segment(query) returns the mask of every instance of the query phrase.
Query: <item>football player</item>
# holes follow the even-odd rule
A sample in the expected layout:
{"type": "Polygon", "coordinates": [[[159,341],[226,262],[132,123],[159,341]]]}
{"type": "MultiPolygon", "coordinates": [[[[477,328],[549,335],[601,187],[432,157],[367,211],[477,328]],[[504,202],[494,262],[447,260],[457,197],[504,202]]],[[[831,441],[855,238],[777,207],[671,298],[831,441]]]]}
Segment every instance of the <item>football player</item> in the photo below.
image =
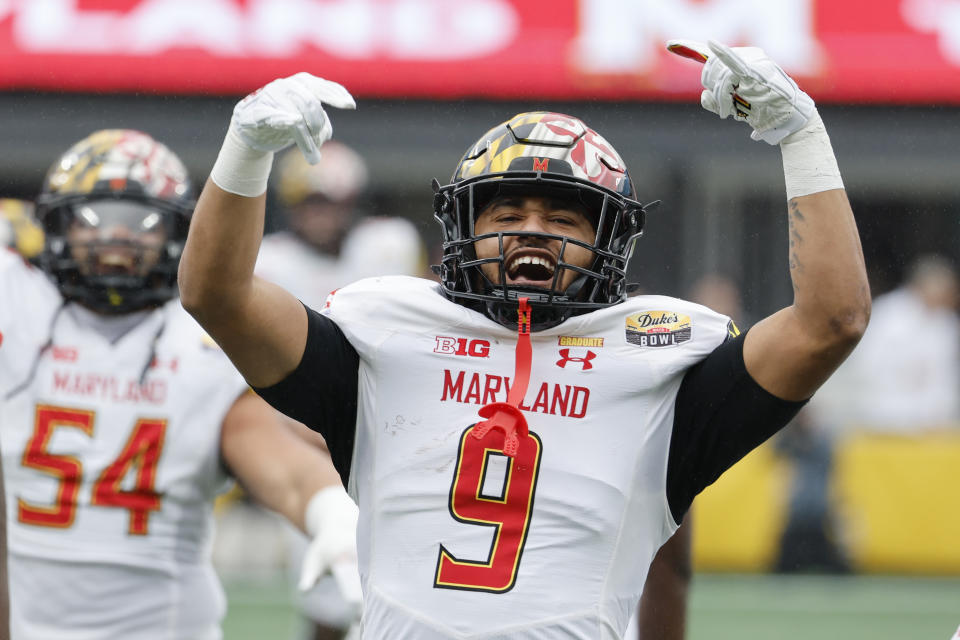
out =
{"type": "Polygon", "coordinates": [[[177,298],[176,270],[194,204],[185,166],[167,147],[140,131],[103,129],[77,143],[52,165],[37,201],[37,216],[46,234],[37,269],[9,251],[0,255],[0,418],[8,510],[13,638],[137,638],[150,639],[219,638],[225,598],[211,563],[213,501],[232,474],[257,498],[310,533],[326,554],[322,559],[350,564],[354,544],[356,510],[320,446],[308,444],[294,426],[252,392],[224,354],[182,308],[177,298]]]}
{"type": "Polygon", "coordinates": [[[483,134],[465,153],[447,186],[434,181],[434,208],[445,246],[437,282],[407,277],[370,278],[339,289],[320,310],[309,309],[281,288],[252,276],[273,152],[294,143],[314,162],[333,130],[323,106],[355,107],[344,86],[303,73],[274,81],[238,103],[221,150],[199,202],[179,269],[183,304],[222,345],[251,385],[275,406],[324,435],[341,476],[359,502],[358,549],[364,597],[363,632],[368,638],[621,638],[642,591],[651,560],[680,522],[696,494],[787,422],[852,349],[867,326],[870,298],[858,235],[826,131],[811,99],[759,49],[711,44],[678,43],[704,63],[702,104],[710,111],[748,123],[755,138],[779,146],[784,161],[794,302],[741,334],[727,317],[687,301],[653,294],[626,298],[626,265],[647,213],[618,153],[610,143],[576,117],[548,112],[521,113],[483,134]]]}
{"type": "Polygon", "coordinates": [[[308,164],[302,155],[293,148],[278,158],[273,184],[279,217],[285,228],[265,236],[261,245],[256,271],[262,277],[278,284],[309,304],[313,301],[322,301],[330,291],[351,281],[343,277],[340,257],[345,238],[359,216],[356,201],[367,185],[367,169],[362,157],[345,145],[335,142],[316,166],[308,164]]]}
{"type": "MultiPolygon", "coordinates": [[[[39,253],[43,243],[43,233],[33,220],[33,202],[12,198],[1,198],[0,203],[0,245],[16,253],[24,259],[32,259],[39,253]]],[[[3,488],[2,465],[0,465],[0,640],[10,639],[8,578],[7,567],[7,546],[6,537],[7,519],[5,497],[3,488]]],[[[0,348],[4,337],[0,330],[0,348]]],[[[4,400],[0,396],[0,406],[4,400]]]]}
{"type": "Polygon", "coordinates": [[[273,176],[273,188],[286,229],[265,235],[261,244],[255,269],[258,276],[280,285],[310,306],[321,306],[330,291],[361,278],[379,275],[418,275],[424,271],[424,247],[416,228],[407,219],[396,217],[364,216],[358,208],[358,202],[366,188],[368,176],[365,162],[357,152],[342,143],[330,141],[319,161],[313,166],[294,148],[279,156],[273,176]]]}
{"type": "MultiPolygon", "coordinates": [[[[310,307],[319,308],[332,290],[364,277],[378,275],[419,275],[423,270],[423,245],[418,233],[409,220],[393,217],[362,217],[356,206],[366,187],[368,176],[366,164],[359,154],[346,145],[332,141],[325,146],[323,155],[318,163],[310,165],[296,148],[290,149],[279,158],[273,176],[276,199],[288,229],[265,235],[261,244],[255,269],[256,275],[282,286],[310,307]]],[[[347,602],[332,576],[325,576],[311,590],[297,592],[297,605],[306,618],[311,640],[336,640],[346,635],[357,614],[355,603],[347,602]]],[[[307,543],[301,532],[287,526],[291,567],[300,567],[307,543]]]]}

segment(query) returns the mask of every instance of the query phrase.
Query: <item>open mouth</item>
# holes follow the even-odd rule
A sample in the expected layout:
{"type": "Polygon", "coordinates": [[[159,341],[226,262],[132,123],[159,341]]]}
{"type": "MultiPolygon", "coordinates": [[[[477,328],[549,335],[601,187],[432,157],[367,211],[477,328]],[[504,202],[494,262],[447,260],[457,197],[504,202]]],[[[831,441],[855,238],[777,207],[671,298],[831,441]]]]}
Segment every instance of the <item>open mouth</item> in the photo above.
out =
{"type": "Polygon", "coordinates": [[[556,270],[556,263],[552,257],[543,253],[536,254],[524,253],[511,257],[506,264],[506,283],[513,285],[522,285],[546,288],[551,288],[556,270]]]}
{"type": "Polygon", "coordinates": [[[94,261],[93,267],[96,273],[100,275],[133,275],[137,270],[137,260],[135,255],[129,251],[115,250],[99,252],[94,261]]]}

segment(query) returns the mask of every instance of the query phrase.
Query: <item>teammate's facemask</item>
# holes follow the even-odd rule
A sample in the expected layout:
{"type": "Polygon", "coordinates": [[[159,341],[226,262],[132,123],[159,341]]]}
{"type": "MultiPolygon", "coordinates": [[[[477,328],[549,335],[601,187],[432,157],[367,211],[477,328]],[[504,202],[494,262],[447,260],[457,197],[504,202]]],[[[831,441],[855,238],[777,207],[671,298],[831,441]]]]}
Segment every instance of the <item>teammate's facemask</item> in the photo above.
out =
{"type": "Polygon", "coordinates": [[[65,299],[72,300],[101,313],[118,314],[158,306],[176,295],[176,271],[194,204],[186,167],[168,148],[142,132],[130,130],[102,130],[73,145],[49,170],[37,203],[37,217],[44,228],[46,240],[39,264],[56,282],[65,299]]]}
{"type": "Polygon", "coordinates": [[[552,327],[575,315],[616,304],[626,299],[626,269],[635,243],[644,226],[646,210],[636,199],[635,190],[621,157],[606,140],[575,117],[551,112],[522,113],[490,130],[468,149],[454,172],[450,184],[442,186],[434,179],[434,213],[443,230],[443,259],[436,269],[446,297],[483,313],[506,327],[516,327],[518,297],[527,297],[533,309],[533,329],[538,330],[552,327]],[[547,197],[581,204],[587,211],[595,232],[592,244],[554,234],[509,231],[477,235],[474,230],[477,217],[489,202],[499,197],[547,197]],[[551,287],[533,287],[508,284],[504,252],[504,236],[522,236],[558,242],[560,247],[551,287]],[[497,238],[501,253],[495,258],[478,259],[474,243],[485,238],[497,238]],[[571,244],[593,251],[593,262],[585,268],[566,261],[571,244]],[[578,275],[568,287],[560,291],[563,270],[574,270],[578,275]],[[497,262],[500,278],[487,278],[480,266],[497,262]]]}

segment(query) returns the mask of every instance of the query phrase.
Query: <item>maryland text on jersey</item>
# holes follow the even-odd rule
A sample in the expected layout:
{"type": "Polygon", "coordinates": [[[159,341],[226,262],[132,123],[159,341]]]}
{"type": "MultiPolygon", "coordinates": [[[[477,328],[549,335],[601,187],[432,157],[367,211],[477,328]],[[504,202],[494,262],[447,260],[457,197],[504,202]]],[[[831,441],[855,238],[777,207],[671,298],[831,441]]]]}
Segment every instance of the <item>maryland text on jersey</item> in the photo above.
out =
{"type": "MultiPolygon", "coordinates": [[[[441,395],[441,402],[452,401],[468,404],[484,405],[494,402],[505,402],[509,393],[511,382],[510,377],[476,372],[456,371],[445,369],[443,373],[443,383],[441,395]]],[[[591,390],[587,387],[565,384],[551,383],[544,381],[538,384],[534,382],[529,386],[528,397],[533,399],[528,406],[525,399],[519,405],[520,410],[572,418],[584,418],[587,413],[591,390]]]]}

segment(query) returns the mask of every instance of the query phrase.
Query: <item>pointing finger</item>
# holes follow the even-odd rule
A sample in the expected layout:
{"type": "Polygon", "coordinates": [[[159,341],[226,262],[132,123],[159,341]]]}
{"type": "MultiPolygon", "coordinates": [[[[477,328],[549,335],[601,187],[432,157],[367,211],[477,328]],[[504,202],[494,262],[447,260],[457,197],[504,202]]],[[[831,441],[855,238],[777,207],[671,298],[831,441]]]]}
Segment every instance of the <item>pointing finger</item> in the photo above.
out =
{"type": "Polygon", "coordinates": [[[733,73],[741,78],[748,78],[757,79],[756,74],[750,66],[731,48],[721,43],[711,40],[708,43],[710,50],[716,55],[717,59],[729,68],[733,73]]]}
{"type": "Polygon", "coordinates": [[[338,83],[320,78],[305,72],[301,72],[292,76],[304,86],[318,99],[324,103],[342,109],[356,109],[356,102],[347,89],[338,83]]]}
{"type": "Polygon", "coordinates": [[[700,63],[704,63],[708,60],[710,53],[708,46],[702,42],[692,40],[678,39],[672,39],[667,41],[666,46],[667,50],[677,55],[688,58],[700,63]]]}

